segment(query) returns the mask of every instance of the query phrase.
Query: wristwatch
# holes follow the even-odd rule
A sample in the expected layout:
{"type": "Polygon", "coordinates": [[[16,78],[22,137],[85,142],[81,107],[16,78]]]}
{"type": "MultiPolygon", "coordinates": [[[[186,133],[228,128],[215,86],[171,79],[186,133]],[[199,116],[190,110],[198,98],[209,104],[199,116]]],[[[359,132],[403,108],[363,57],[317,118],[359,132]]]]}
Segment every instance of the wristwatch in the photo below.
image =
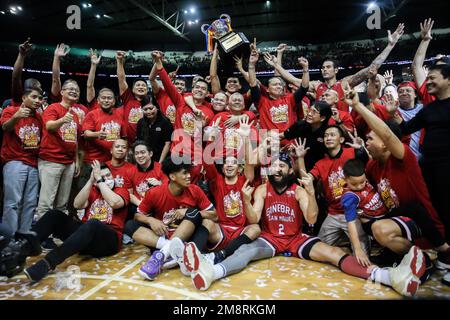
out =
{"type": "Polygon", "coordinates": [[[105,182],[104,178],[102,176],[102,178],[97,180],[96,183],[97,184],[102,183],[100,182],[105,182]]]}

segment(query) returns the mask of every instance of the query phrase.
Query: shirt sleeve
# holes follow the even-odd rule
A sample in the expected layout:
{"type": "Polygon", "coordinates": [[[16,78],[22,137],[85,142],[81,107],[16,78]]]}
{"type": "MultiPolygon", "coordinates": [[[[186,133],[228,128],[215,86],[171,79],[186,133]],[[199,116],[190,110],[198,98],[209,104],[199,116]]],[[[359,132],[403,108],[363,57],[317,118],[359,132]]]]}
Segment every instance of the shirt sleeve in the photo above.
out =
{"type": "Polygon", "coordinates": [[[124,203],[124,207],[128,205],[130,202],[130,195],[127,189],[123,187],[121,188],[117,188],[113,190],[113,191],[123,199],[124,203]]]}
{"type": "Polygon", "coordinates": [[[3,112],[1,116],[0,122],[1,124],[2,125],[10,119],[14,115],[15,111],[15,107],[8,106],[3,112]]]}
{"type": "Polygon", "coordinates": [[[193,189],[195,197],[196,197],[196,204],[199,210],[212,210],[214,207],[201,188],[197,186],[193,189]]]}
{"type": "Polygon", "coordinates": [[[149,215],[152,211],[153,207],[153,203],[152,199],[156,196],[154,191],[154,187],[147,192],[146,193],[140,204],[137,209],[137,213],[138,212],[145,215],[149,215]]]}
{"type": "Polygon", "coordinates": [[[84,131],[88,130],[92,131],[96,131],[95,123],[95,119],[92,113],[88,113],[82,125],[82,131],[84,134],[84,131]]]}
{"type": "Polygon", "coordinates": [[[320,170],[317,162],[312,169],[311,169],[309,173],[313,175],[315,179],[315,180],[319,180],[321,175],[320,174],[320,170]]]}
{"type": "Polygon", "coordinates": [[[349,222],[353,221],[357,219],[357,210],[359,203],[359,198],[352,192],[346,192],[341,198],[341,204],[344,210],[346,221],[349,222]]]}

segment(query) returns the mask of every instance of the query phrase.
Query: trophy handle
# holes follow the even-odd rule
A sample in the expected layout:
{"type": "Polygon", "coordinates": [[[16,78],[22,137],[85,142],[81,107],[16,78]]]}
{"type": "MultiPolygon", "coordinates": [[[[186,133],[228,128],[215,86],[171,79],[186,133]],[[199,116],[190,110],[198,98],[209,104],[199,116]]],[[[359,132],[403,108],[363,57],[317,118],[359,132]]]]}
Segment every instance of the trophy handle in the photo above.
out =
{"type": "Polygon", "coordinates": [[[220,20],[221,19],[227,20],[228,23],[231,23],[231,19],[229,15],[227,14],[221,14],[220,16],[220,20]]]}
{"type": "Polygon", "coordinates": [[[201,27],[201,29],[202,33],[207,34],[208,28],[211,26],[208,24],[203,24],[201,27]]]}

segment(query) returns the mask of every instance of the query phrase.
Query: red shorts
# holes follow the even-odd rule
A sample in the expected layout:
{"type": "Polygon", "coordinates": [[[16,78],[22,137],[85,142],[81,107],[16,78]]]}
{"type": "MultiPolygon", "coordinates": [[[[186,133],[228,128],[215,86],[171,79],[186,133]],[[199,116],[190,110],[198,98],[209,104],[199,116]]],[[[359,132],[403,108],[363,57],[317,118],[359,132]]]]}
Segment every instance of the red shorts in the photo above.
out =
{"type": "Polygon", "coordinates": [[[212,247],[207,248],[210,251],[216,251],[220,250],[224,248],[234,239],[241,235],[244,231],[246,227],[236,227],[222,224],[218,224],[221,234],[221,240],[216,244],[212,247]]]}
{"type": "Polygon", "coordinates": [[[274,252],[274,256],[279,254],[283,254],[289,256],[293,256],[304,259],[311,259],[309,254],[311,249],[315,243],[320,242],[320,239],[317,237],[312,237],[305,234],[301,234],[288,237],[277,237],[270,233],[263,231],[260,236],[268,245],[272,247],[274,252]]]}

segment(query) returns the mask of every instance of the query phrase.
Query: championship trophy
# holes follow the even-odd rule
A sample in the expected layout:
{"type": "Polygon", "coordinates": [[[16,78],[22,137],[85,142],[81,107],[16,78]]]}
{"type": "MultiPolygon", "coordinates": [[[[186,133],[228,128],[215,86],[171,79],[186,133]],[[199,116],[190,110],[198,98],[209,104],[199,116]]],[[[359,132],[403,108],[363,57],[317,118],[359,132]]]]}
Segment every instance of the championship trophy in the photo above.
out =
{"type": "Polygon", "coordinates": [[[212,54],[214,50],[214,43],[219,42],[219,52],[222,62],[226,64],[230,63],[234,64],[233,59],[234,55],[248,57],[250,53],[249,41],[242,32],[235,32],[231,27],[231,19],[229,15],[221,13],[220,18],[211,23],[211,25],[206,24],[202,25],[201,30],[206,35],[207,49],[208,53],[212,54]]]}

